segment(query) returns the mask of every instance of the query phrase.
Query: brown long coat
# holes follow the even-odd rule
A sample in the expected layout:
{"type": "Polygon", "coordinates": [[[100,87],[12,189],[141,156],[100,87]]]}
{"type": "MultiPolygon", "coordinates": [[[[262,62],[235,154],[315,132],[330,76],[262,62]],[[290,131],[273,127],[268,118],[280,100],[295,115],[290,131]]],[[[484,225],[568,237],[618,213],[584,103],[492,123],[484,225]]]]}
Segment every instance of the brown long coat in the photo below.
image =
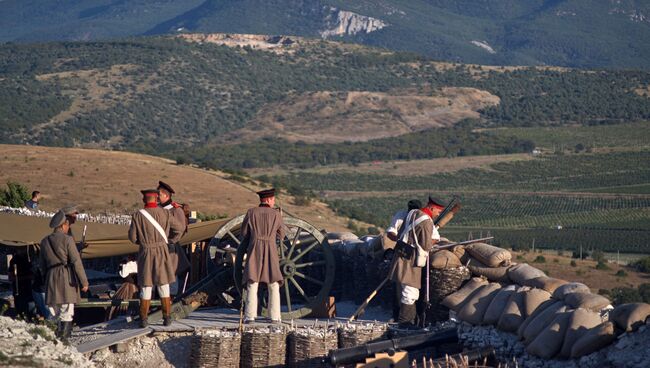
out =
{"type": "Polygon", "coordinates": [[[267,206],[262,206],[254,208],[248,210],[243,221],[242,226],[241,234],[244,240],[241,246],[247,246],[247,253],[248,257],[244,272],[243,279],[244,282],[255,282],[270,283],[283,281],[283,276],[280,269],[278,251],[276,240],[284,240],[284,223],[280,212],[267,206]]]}
{"type": "MultiPolygon", "coordinates": [[[[409,260],[399,257],[398,257],[395,271],[393,274],[391,279],[396,282],[413,287],[420,288],[421,286],[421,277],[422,267],[415,267],[415,258],[409,260]]],[[[415,226],[415,234],[421,247],[426,251],[430,251],[433,246],[432,238],[433,226],[433,220],[430,218],[415,226]]],[[[413,232],[409,231],[408,243],[414,245],[416,244],[414,239],[413,232]]],[[[426,216],[426,214],[418,209],[414,219],[416,219],[422,216],[426,216]]],[[[405,223],[402,227],[402,230],[406,229],[409,225],[405,223]]],[[[399,236],[401,240],[402,233],[400,232],[399,236]]]]}
{"type": "MultiPolygon", "coordinates": [[[[128,234],[131,242],[139,245],[138,257],[137,261],[138,269],[138,284],[140,287],[147,286],[157,286],[171,283],[175,281],[175,273],[169,253],[167,242],[151,223],[139,212],[133,213],[131,225],[128,234]]],[[[160,225],[164,230],[169,238],[175,237],[180,230],[176,222],[171,220],[169,212],[161,207],[144,208],[160,225]]]]}
{"type": "Polygon", "coordinates": [[[175,244],[175,252],[170,253],[170,257],[174,271],[178,275],[186,271],[190,266],[189,260],[187,258],[182,247],[177,244],[185,233],[187,232],[187,224],[185,214],[181,207],[174,206],[175,203],[164,207],[163,208],[169,211],[171,220],[177,223],[179,230],[179,232],[169,239],[170,244],[175,244]]]}
{"type": "Polygon", "coordinates": [[[60,304],[72,304],[80,302],[79,289],[84,286],[89,284],[78,252],[73,238],[58,230],[44,238],[40,244],[40,267],[45,273],[45,281],[46,303],[49,306],[54,306],[60,304]],[[77,279],[77,286],[70,286],[70,272],[75,272],[77,279]],[[69,263],[73,267],[66,267],[69,263]]]}

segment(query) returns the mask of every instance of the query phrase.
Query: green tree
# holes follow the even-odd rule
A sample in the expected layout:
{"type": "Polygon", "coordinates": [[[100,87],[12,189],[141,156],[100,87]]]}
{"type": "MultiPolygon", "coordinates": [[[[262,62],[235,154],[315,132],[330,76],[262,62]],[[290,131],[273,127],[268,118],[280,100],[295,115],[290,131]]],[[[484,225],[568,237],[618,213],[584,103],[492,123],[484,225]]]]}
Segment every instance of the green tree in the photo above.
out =
{"type": "Polygon", "coordinates": [[[7,188],[2,190],[0,194],[0,205],[12,207],[23,207],[25,202],[31,198],[27,188],[20,183],[8,181],[7,184],[7,188]]]}

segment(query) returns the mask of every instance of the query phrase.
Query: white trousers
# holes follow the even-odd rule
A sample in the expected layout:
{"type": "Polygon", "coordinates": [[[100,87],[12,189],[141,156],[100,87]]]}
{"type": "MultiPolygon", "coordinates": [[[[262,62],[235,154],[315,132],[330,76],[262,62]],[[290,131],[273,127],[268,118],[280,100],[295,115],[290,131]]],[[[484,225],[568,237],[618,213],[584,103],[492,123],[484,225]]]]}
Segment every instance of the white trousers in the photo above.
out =
{"type": "MultiPolygon", "coordinates": [[[[269,315],[272,321],[281,321],[280,296],[280,286],[278,282],[267,284],[268,293],[269,315]]],[[[248,284],[245,305],[245,316],[246,320],[253,320],[257,317],[258,299],[257,295],[258,291],[259,283],[249,282],[248,284]]]]}
{"type": "Polygon", "coordinates": [[[415,303],[419,298],[419,289],[414,287],[402,284],[401,285],[401,296],[400,301],[402,304],[411,305],[415,303]]]}
{"type": "MultiPolygon", "coordinates": [[[[140,294],[140,298],[144,300],[151,300],[152,296],[153,287],[151,286],[144,286],[146,287],[141,287],[140,294]]],[[[163,298],[170,297],[170,288],[169,284],[166,284],[162,285],[156,286],[160,297],[163,298]]]]}
{"type": "Polygon", "coordinates": [[[74,304],[61,304],[53,306],[47,306],[50,312],[51,318],[49,319],[63,322],[72,322],[74,314],[74,304]]]}

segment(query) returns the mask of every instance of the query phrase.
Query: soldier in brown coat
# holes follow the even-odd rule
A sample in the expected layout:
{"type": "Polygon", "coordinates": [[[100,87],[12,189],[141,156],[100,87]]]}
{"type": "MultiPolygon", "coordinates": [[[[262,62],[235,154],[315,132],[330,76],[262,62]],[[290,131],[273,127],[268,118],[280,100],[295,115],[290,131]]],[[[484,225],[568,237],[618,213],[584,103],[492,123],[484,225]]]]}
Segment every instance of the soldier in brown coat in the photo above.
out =
{"type": "MultiPolygon", "coordinates": [[[[179,228],[181,229],[179,233],[169,238],[169,250],[170,256],[175,273],[179,277],[189,270],[190,264],[188,259],[180,243],[182,236],[187,232],[188,222],[182,205],[172,200],[172,195],[176,193],[171,186],[163,181],[159,181],[158,188],[160,206],[169,211],[171,219],[176,222],[179,228]]],[[[183,291],[178,289],[183,287],[180,277],[172,287],[179,292],[183,291]]]]}
{"type": "Polygon", "coordinates": [[[280,262],[276,240],[284,240],[284,224],[281,213],[273,208],[275,204],[275,189],[269,189],[257,193],[261,202],[259,206],[248,210],[242,224],[241,234],[243,239],[242,246],[247,246],[247,262],[244,270],[243,279],[247,286],[247,292],[245,304],[245,323],[253,323],[257,315],[257,294],[259,283],[267,284],[269,296],[269,308],[271,321],[278,323],[281,321],[280,300],[279,288],[284,279],[280,269],[280,262]]]}
{"type": "Polygon", "coordinates": [[[391,279],[396,282],[401,292],[399,317],[397,322],[403,327],[410,327],[414,325],[417,312],[415,302],[418,300],[422,283],[422,266],[418,266],[417,261],[418,253],[417,244],[427,255],[433,247],[435,239],[440,239],[432,222],[444,207],[438,199],[430,198],[427,206],[419,210],[411,210],[407,216],[400,232],[398,245],[395,252],[396,262],[394,271],[391,279]]]}
{"type": "Polygon", "coordinates": [[[171,220],[169,212],[158,206],[158,190],[142,190],[145,207],[134,214],[132,220],[128,235],[131,242],[139,245],[138,260],[138,284],[140,288],[140,308],[141,326],[146,328],[153,286],[157,286],[158,292],[160,296],[164,322],[165,326],[171,324],[171,304],[169,284],[175,280],[175,274],[168,251],[168,239],[178,235],[182,230],[175,221],[171,220]]]}
{"type": "Polygon", "coordinates": [[[53,315],[60,323],[56,334],[65,341],[70,336],[72,329],[72,321],[74,313],[74,304],[80,302],[79,289],[85,292],[88,290],[88,281],[76,246],[72,237],[67,235],[70,225],[63,211],[58,211],[50,221],[50,228],[54,228],[54,232],[43,239],[40,244],[40,267],[45,273],[46,304],[52,309],[53,315]]]}

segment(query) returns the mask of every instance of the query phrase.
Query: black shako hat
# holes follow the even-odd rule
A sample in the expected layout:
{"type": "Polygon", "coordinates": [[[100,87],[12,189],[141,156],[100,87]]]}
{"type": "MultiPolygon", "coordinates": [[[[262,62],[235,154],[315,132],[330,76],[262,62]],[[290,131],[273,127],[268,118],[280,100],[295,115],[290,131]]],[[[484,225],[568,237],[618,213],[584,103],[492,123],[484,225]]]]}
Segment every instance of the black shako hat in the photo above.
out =
{"type": "Polygon", "coordinates": [[[446,207],[446,203],[438,198],[430,196],[428,198],[428,205],[433,205],[441,207],[446,207]]]}
{"type": "Polygon", "coordinates": [[[175,192],[172,187],[168,184],[162,181],[159,181],[158,185],[158,189],[163,189],[167,191],[167,192],[171,194],[175,194],[175,192]]]}
{"type": "Polygon", "coordinates": [[[409,203],[407,204],[408,208],[409,211],[422,208],[422,202],[416,199],[413,199],[407,202],[409,203]]]}
{"type": "Polygon", "coordinates": [[[273,188],[269,189],[263,190],[262,191],[258,191],[257,193],[260,199],[261,200],[267,198],[274,197],[275,195],[275,189],[273,188]]]}

